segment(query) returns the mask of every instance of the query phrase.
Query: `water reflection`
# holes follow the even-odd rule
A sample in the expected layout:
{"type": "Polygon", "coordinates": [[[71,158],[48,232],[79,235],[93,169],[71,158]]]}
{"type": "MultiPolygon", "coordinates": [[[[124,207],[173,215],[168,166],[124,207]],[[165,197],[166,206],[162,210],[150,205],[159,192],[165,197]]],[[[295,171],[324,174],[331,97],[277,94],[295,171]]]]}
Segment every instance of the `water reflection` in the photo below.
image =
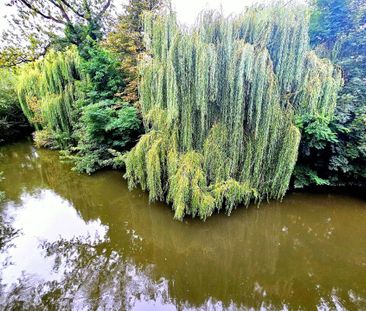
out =
{"type": "Polygon", "coordinates": [[[293,194],[285,202],[238,210],[229,217],[218,215],[203,223],[194,219],[181,223],[173,221],[171,212],[162,204],[148,205],[147,195],[139,191],[129,192],[119,172],[102,172],[90,177],[71,172],[69,165],[61,164],[56,153],[44,150],[36,151],[28,142],[3,148],[0,168],[7,178],[3,184],[10,200],[1,209],[2,217],[21,233],[12,240],[13,246],[4,250],[1,259],[10,258],[13,264],[4,268],[1,275],[3,285],[2,308],[99,310],[196,309],[306,309],[366,309],[366,205],[364,201],[341,196],[293,194]]]}
{"type": "Polygon", "coordinates": [[[23,272],[37,277],[46,280],[54,279],[55,277],[52,272],[52,267],[53,263],[51,259],[45,260],[44,255],[40,250],[40,244],[42,239],[47,239],[47,241],[56,241],[61,237],[65,239],[70,239],[75,236],[106,235],[106,228],[100,224],[99,220],[86,223],[80,218],[76,211],[69,202],[50,190],[39,190],[30,194],[26,192],[20,195],[20,202],[16,204],[9,202],[3,211],[4,219],[11,223],[12,227],[20,233],[14,242],[16,247],[9,247],[6,255],[12,260],[12,265],[3,271],[2,276],[3,282],[8,284],[21,277],[23,272]]]}

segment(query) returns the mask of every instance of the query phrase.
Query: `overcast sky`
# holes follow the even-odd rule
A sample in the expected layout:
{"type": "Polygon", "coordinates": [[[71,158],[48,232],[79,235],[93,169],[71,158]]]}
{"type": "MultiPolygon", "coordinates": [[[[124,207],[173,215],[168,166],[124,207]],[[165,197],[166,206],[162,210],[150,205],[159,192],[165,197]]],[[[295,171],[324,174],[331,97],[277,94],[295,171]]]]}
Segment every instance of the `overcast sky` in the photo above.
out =
{"type": "Polygon", "coordinates": [[[211,9],[223,10],[224,14],[238,13],[242,11],[244,7],[260,2],[270,2],[270,0],[260,0],[262,1],[254,0],[173,0],[172,2],[175,9],[177,13],[179,21],[189,24],[193,24],[199,12],[206,8],[211,9]]]}
{"type": "MultiPolygon", "coordinates": [[[[188,24],[192,24],[196,17],[199,12],[206,8],[213,9],[222,9],[225,14],[235,13],[241,12],[245,6],[248,6],[258,2],[263,3],[263,2],[270,3],[272,0],[172,0],[173,6],[177,12],[178,18],[181,22],[188,24]]],[[[4,16],[11,13],[10,9],[4,5],[6,0],[0,0],[0,32],[5,29],[7,29],[6,21],[4,16]]],[[[127,0],[114,0],[117,7],[121,7],[121,4],[127,0]]],[[[304,0],[293,0],[302,2],[306,0],[304,0]]]]}

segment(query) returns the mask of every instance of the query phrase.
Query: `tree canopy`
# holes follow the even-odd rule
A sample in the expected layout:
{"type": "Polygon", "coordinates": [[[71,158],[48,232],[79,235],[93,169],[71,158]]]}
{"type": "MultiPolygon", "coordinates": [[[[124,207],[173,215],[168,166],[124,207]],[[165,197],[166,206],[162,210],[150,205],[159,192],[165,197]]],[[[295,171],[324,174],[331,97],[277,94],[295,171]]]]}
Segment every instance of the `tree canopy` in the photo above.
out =
{"type": "Polygon", "coordinates": [[[46,54],[47,50],[53,45],[67,45],[71,43],[79,46],[86,43],[84,41],[89,39],[96,40],[102,37],[102,28],[109,27],[109,10],[112,5],[112,0],[85,0],[81,1],[77,0],[8,0],[7,5],[15,8],[15,14],[8,19],[9,24],[13,31],[7,31],[3,33],[3,40],[8,44],[1,49],[0,60],[0,66],[11,66],[26,62],[33,61],[46,54]]]}
{"type": "Polygon", "coordinates": [[[300,149],[300,156],[295,173],[295,186],[300,187],[311,185],[352,186],[364,187],[366,183],[366,88],[365,80],[366,72],[366,2],[358,0],[338,1],[339,0],[325,1],[315,0],[311,22],[310,38],[319,55],[331,58],[335,64],[341,68],[344,79],[344,86],[339,93],[337,100],[337,107],[334,118],[325,118],[321,116],[312,117],[305,115],[297,117],[302,131],[302,141],[300,149]]]}
{"type": "Polygon", "coordinates": [[[147,52],[142,65],[140,88],[142,111],[147,132],[125,158],[127,179],[131,188],[138,184],[149,191],[150,200],[165,200],[173,204],[176,219],[181,219],[186,215],[197,216],[204,219],[223,207],[228,214],[240,203],[248,204],[253,199],[258,202],[264,199],[281,199],[288,188],[300,141],[300,132],[294,124],[294,115],[306,113],[331,117],[335,110],[336,96],[342,82],[341,73],[328,60],[318,58],[310,48],[308,34],[308,12],[302,7],[286,7],[278,5],[269,7],[254,7],[246,10],[242,15],[226,18],[217,12],[209,11],[201,14],[194,28],[186,30],[178,26],[174,14],[146,14],[145,27],[147,52]]]}

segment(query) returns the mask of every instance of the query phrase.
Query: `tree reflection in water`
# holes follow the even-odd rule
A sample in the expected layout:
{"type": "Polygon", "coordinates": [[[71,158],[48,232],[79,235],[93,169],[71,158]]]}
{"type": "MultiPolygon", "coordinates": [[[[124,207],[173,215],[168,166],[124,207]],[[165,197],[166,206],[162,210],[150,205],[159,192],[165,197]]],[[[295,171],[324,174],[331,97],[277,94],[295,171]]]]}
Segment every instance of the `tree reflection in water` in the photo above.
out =
{"type": "MultiPolygon", "coordinates": [[[[220,310],[224,308],[235,310],[240,308],[247,309],[244,300],[251,306],[276,310],[286,308],[292,309],[299,306],[297,299],[292,295],[301,289],[306,293],[309,289],[309,285],[298,283],[302,273],[291,272],[292,277],[288,279],[277,278],[279,273],[275,271],[278,254],[278,249],[275,244],[269,245],[275,252],[270,254],[263,253],[264,257],[273,259],[274,261],[261,261],[262,268],[266,278],[257,273],[257,282],[251,292],[243,290],[242,295],[247,299],[241,300],[224,302],[207,295],[205,300],[196,304],[192,295],[182,292],[182,285],[187,279],[180,273],[171,275],[168,269],[150,264],[139,264],[132,258],[128,256],[111,241],[107,233],[104,237],[97,236],[75,237],[71,239],[61,238],[54,242],[42,241],[39,246],[46,259],[51,257],[53,264],[53,272],[61,275],[60,279],[44,282],[38,280],[30,275],[23,275],[4,295],[0,306],[5,310],[127,310],[145,306],[150,309],[154,306],[158,309],[191,309],[195,308],[220,310]],[[178,292],[171,280],[180,283],[178,292]],[[169,277],[156,279],[156,273],[169,277]],[[276,295],[282,297],[288,304],[276,299],[276,295]]],[[[318,287],[318,294],[310,299],[318,301],[318,307],[327,309],[332,306],[342,307],[345,296],[353,297],[353,303],[361,308],[365,301],[354,292],[347,293],[339,292],[335,289],[318,287]]],[[[230,284],[231,277],[224,278],[225,271],[217,270],[216,275],[209,276],[217,281],[220,288],[235,293],[239,290],[235,282],[230,284]]],[[[239,279],[246,275],[247,280],[255,279],[255,271],[259,271],[257,266],[237,267],[235,258],[221,258],[236,266],[239,279]]],[[[207,278],[199,279],[203,276],[197,273],[197,278],[191,281],[196,285],[212,287],[212,284],[207,284],[207,278]]],[[[207,251],[203,249],[202,257],[206,259],[207,251]]],[[[273,242],[278,244],[278,237],[275,236],[273,242]]],[[[316,278],[312,283],[310,287],[316,286],[316,278]]],[[[271,228],[268,233],[278,231],[271,228]]],[[[252,240],[253,236],[247,235],[248,239],[252,240]]],[[[211,261],[210,265],[218,265],[211,261]]],[[[135,243],[142,244],[138,239],[135,243]]],[[[267,234],[267,241],[271,240],[267,234]]],[[[244,244],[248,243],[243,239],[244,244]]]]}
{"type": "Polygon", "coordinates": [[[183,223],[173,221],[171,211],[161,204],[149,205],[147,195],[139,191],[129,192],[119,172],[101,172],[91,177],[77,174],[59,162],[57,154],[49,151],[36,150],[28,144],[20,144],[3,151],[4,161],[0,162],[0,169],[7,177],[3,184],[10,202],[0,215],[14,210],[22,221],[15,221],[25,236],[32,236],[42,240],[38,249],[39,240],[21,240],[21,234],[10,241],[8,249],[14,256],[16,275],[25,270],[18,280],[9,278],[8,268],[4,270],[2,283],[6,284],[1,293],[0,310],[67,310],[190,309],[210,310],[233,309],[327,309],[366,309],[366,250],[363,246],[366,236],[366,211],[364,201],[342,196],[296,194],[288,196],[283,203],[262,204],[261,208],[240,209],[230,217],[214,216],[204,223],[189,219],[183,223]],[[35,257],[29,270],[28,262],[17,259],[26,255],[35,257]],[[16,244],[17,253],[11,252],[11,243],[16,244]],[[48,269],[54,274],[48,277],[48,269]]]}
{"type": "Polygon", "coordinates": [[[123,259],[121,255],[111,249],[109,245],[110,241],[101,237],[89,238],[76,237],[70,240],[62,239],[52,243],[44,241],[40,245],[47,257],[53,257],[54,263],[53,269],[55,273],[61,271],[63,275],[61,279],[35,284],[36,280],[29,276],[24,275],[17,283],[13,284],[0,305],[6,310],[14,310],[18,309],[29,310],[60,310],[64,309],[85,310],[124,310],[131,309],[137,300],[153,300],[157,302],[161,301],[165,303],[169,302],[166,281],[154,282],[148,277],[149,269],[145,267],[143,271],[132,263],[123,259]]]}
{"type": "MultiPolygon", "coordinates": [[[[197,307],[206,308],[216,307],[220,309],[226,305],[210,297],[199,306],[192,305],[188,300],[178,300],[171,297],[168,280],[162,277],[158,280],[154,280],[154,265],[138,265],[131,259],[124,258],[124,254],[113,249],[111,242],[107,235],[103,237],[97,236],[77,237],[70,239],[61,238],[54,242],[42,241],[40,247],[45,258],[52,258],[53,264],[53,272],[62,274],[61,279],[44,282],[25,274],[5,292],[0,306],[5,310],[124,310],[146,306],[150,309],[153,305],[158,309],[189,309],[197,307]]],[[[230,302],[226,307],[237,309],[238,307],[234,302],[230,302]]],[[[182,276],[176,275],[178,283],[184,280],[179,280],[182,276]]],[[[178,291],[178,297],[185,294],[178,291]]]]}

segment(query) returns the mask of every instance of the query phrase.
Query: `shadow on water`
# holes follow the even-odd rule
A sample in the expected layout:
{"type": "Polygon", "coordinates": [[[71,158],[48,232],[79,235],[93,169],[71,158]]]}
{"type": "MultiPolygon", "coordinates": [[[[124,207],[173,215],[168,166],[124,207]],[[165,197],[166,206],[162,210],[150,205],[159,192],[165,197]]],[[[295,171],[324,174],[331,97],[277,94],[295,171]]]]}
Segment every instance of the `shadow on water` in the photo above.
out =
{"type": "Polygon", "coordinates": [[[2,219],[17,232],[6,247],[2,248],[0,256],[3,267],[1,272],[0,305],[5,309],[33,309],[118,310],[133,309],[137,310],[214,309],[332,309],[337,308],[366,309],[366,201],[342,195],[293,193],[281,203],[275,202],[247,209],[239,208],[230,216],[216,215],[204,222],[189,218],[182,223],[173,220],[173,213],[163,204],[148,204],[148,196],[139,190],[129,191],[121,173],[114,171],[102,171],[90,177],[72,172],[69,165],[60,163],[57,152],[35,149],[30,143],[24,142],[0,148],[0,168],[6,178],[1,186],[6,191],[8,200],[0,209],[2,219]]]}

